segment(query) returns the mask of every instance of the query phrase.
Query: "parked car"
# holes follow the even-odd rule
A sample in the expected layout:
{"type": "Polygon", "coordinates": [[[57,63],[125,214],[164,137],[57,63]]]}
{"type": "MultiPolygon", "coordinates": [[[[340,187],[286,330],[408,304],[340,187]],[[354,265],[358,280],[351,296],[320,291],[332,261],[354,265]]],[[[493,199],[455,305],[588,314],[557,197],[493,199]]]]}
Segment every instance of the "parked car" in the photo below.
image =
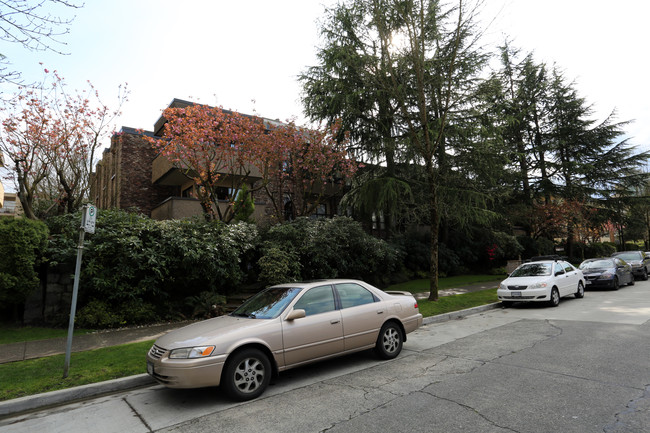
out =
{"type": "Polygon", "coordinates": [[[585,280],[585,284],[586,288],[592,287],[597,288],[603,287],[618,290],[621,284],[634,285],[635,281],[631,266],[623,260],[618,257],[611,257],[609,258],[599,258],[587,259],[580,264],[579,268],[583,273],[585,280]]]}
{"type": "Polygon", "coordinates": [[[634,276],[639,278],[643,280],[648,280],[648,276],[650,272],[650,258],[642,251],[625,251],[623,252],[617,252],[611,255],[614,257],[618,257],[626,262],[631,265],[634,276]]]}
{"type": "Polygon", "coordinates": [[[259,292],[230,314],[199,322],[171,332],[157,339],[147,356],[147,371],[158,382],[170,388],[193,388],[219,385],[232,399],[243,401],[256,398],[266,389],[272,376],[280,372],[312,362],[373,348],[381,359],[394,359],[400,352],[408,334],[422,325],[422,318],[415,299],[409,292],[385,292],[364,282],[355,280],[322,280],[276,285],[259,292]]]}
{"type": "Polygon", "coordinates": [[[525,263],[516,268],[500,285],[497,291],[498,298],[504,307],[510,306],[514,302],[545,302],[554,307],[559,305],[560,298],[566,296],[574,294],[576,298],[583,298],[585,283],[583,273],[568,262],[560,259],[546,259],[525,263]]]}

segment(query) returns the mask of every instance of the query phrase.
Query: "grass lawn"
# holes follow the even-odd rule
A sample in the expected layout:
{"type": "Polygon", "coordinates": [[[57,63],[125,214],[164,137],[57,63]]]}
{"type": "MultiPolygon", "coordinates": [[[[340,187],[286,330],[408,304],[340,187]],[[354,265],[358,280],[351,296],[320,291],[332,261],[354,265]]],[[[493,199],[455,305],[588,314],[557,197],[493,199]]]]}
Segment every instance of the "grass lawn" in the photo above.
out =
{"type": "Polygon", "coordinates": [[[436,301],[422,300],[418,300],[418,304],[420,312],[424,317],[428,317],[488,304],[498,302],[496,293],[497,289],[495,288],[475,292],[441,297],[436,301]]]}
{"type": "Polygon", "coordinates": [[[0,364],[0,401],[88,384],[139,374],[146,373],[146,354],[153,342],[147,341],[71,354],[69,373],[66,379],[62,379],[65,360],[65,355],[56,355],[37,359],[0,364]]]}
{"type": "MultiPolygon", "coordinates": [[[[507,277],[504,275],[493,275],[481,274],[479,275],[467,275],[448,277],[439,278],[439,289],[455,288],[482,282],[495,282],[494,287],[498,287],[498,282],[503,280],[507,277]]],[[[393,285],[386,289],[387,290],[407,291],[411,293],[416,293],[429,292],[429,279],[420,279],[418,280],[413,280],[398,284],[393,285]]]]}

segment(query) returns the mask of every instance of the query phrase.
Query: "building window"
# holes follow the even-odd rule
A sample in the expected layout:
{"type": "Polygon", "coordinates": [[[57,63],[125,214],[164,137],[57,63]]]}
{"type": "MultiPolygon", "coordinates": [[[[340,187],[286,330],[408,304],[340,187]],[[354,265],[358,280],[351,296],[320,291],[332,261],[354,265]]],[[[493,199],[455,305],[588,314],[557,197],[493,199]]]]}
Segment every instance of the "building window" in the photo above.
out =
{"type": "Polygon", "coordinates": [[[218,187],[216,188],[217,198],[218,200],[229,201],[234,200],[239,192],[239,190],[234,188],[224,187],[218,187]]]}
{"type": "Polygon", "coordinates": [[[194,191],[194,187],[193,185],[185,189],[181,192],[181,197],[190,198],[194,198],[195,196],[194,191]]]}
{"type": "Polygon", "coordinates": [[[327,208],[325,204],[319,204],[315,210],[314,215],[313,213],[312,218],[320,219],[322,218],[326,218],[327,216],[327,208]]]}
{"type": "Polygon", "coordinates": [[[12,200],[5,200],[4,202],[4,206],[0,209],[0,213],[13,214],[15,213],[15,210],[16,202],[12,200]]]}

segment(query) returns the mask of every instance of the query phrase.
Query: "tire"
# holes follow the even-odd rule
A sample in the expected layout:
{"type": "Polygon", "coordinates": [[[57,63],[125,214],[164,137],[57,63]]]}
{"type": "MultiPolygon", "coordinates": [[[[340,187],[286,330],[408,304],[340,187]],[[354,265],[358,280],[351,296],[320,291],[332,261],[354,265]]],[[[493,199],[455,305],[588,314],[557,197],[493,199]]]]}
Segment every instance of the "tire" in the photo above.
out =
{"type": "Polygon", "coordinates": [[[501,306],[504,308],[508,308],[512,306],[513,305],[513,301],[501,301],[501,306]]]}
{"type": "Polygon", "coordinates": [[[559,305],[560,301],[560,297],[558,289],[555,287],[553,287],[550,296],[549,305],[552,307],[556,307],[559,305]]]}
{"type": "Polygon", "coordinates": [[[615,291],[619,290],[620,287],[619,282],[617,277],[615,277],[613,283],[613,287],[611,288],[615,291]]]}
{"type": "Polygon", "coordinates": [[[643,281],[647,281],[648,279],[648,273],[647,269],[644,268],[643,275],[642,274],[642,279],[643,281]]]}
{"type": "Polygon", "coordinates": [[[387,322],[382,327],[376,342],[375,351],[380,358],[385,360],[392,359],[398,356],[401,351],[403,344],[403,336],[401,328],[394,322],[387,322]]]}
{"type": "Polygon", "coordinates": [[[584,296],[584,286],[581,280],[578,285],[578,288],[576,293],[575,294],[575,298],[583,298],[584,296]]]}
{"type": "Polygon", "coordinates": [[[231,398],[238,401],[244,401],[254,399],[263,393],[268,386],[272,374],[270,361],[264,353],[257,349],[249,348],[233,354],[228,360],[224,369],[221,385],[226,394],[231,398]]]}
{"type": "Polygon", "coordinates": [[[632,274],[630,281],[628,283],[629,286],[631,286],[635,285],[635,280],[633,275],[632,274]]]}

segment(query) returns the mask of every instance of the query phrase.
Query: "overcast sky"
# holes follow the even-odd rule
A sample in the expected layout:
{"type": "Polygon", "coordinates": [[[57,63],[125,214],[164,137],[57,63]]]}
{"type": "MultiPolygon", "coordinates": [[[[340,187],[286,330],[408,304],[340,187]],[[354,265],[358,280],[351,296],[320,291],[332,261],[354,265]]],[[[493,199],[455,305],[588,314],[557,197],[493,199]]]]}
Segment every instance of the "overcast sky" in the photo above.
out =
{"type": "MultiPolygon", "coordinates": [[[[27,51],[18,46],[4,46],[1,51],[28,80],[42,79],[42,66],[58,70],[72,88],[82,88],[87,79],[92,82],[109,105],[114,103],[119,83],[128,83],[131,93],[117,126],[151,129],[165,107],[175,98],[185,99],[276,119],[303,118],[299,98],[301,92],[295,77],[315,62],[319,35],[317,21],[323,14],[323,6],[335,4],[333,0],[250,0],[237,2],[221,0],[86,0],[84,8],[72,12],[76,17],[61,49],[70,55],[27,51]]],[[[485,42],[495,44],[507,36],[525,52],[534,52],[536,59],[561,68],[569,79],[575,80],[582,96],[593,105],[599,120],[617,108],[619,120],[636,120],[627,128],[632,143],[650,149],[650,115],[648,61],[650,2],[639,0],[548,0],[541,2],[526,0],[486,0],[484,15],[486,23],[493,17],[485,42]]],[[[54,10],[53,14],[70,15],[70,10],[54,10]]]]}

